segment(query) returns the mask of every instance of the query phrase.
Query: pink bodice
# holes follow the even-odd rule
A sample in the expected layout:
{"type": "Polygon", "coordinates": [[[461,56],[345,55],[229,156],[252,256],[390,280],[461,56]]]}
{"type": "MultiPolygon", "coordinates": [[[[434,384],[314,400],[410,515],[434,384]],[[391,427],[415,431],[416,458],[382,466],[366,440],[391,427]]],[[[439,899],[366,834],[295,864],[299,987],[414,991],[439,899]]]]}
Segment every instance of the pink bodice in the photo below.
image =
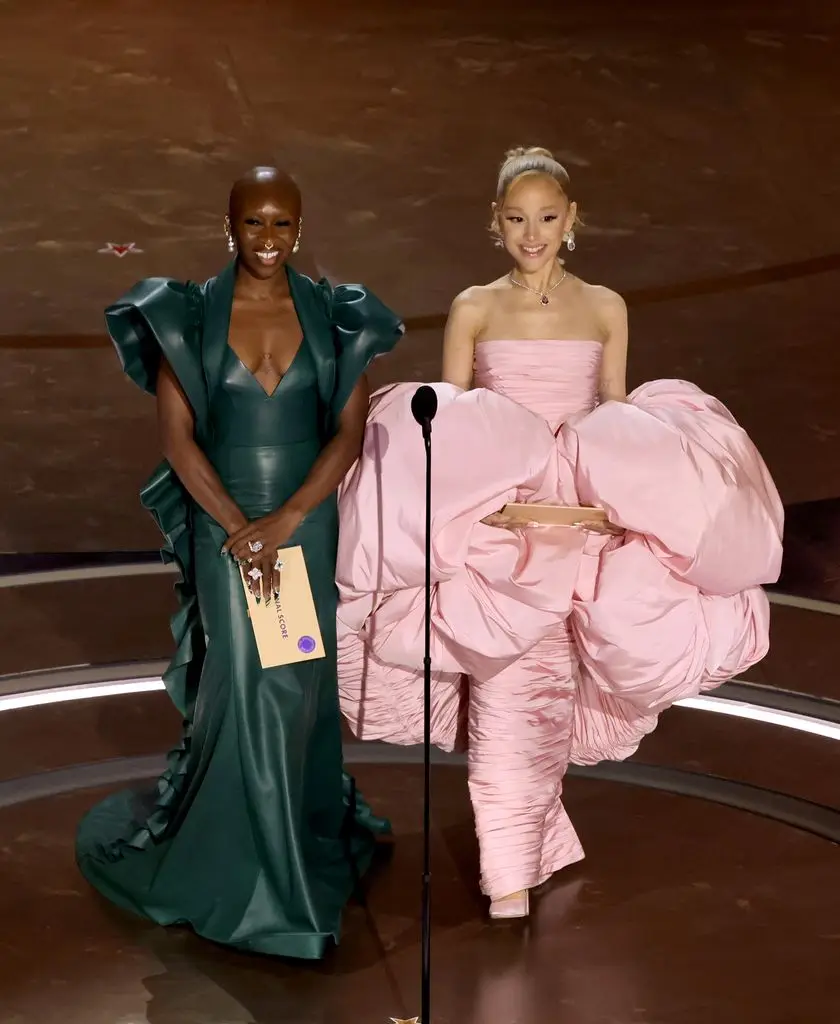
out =
{"type": "Polygon", "coordinates": [[[597,403],[603,345],[595,341],[523,341],[493,340],[476,345],[474,385],[503,395],[543,417],[555,432],[571,416],[592,411],[597,403]]]}

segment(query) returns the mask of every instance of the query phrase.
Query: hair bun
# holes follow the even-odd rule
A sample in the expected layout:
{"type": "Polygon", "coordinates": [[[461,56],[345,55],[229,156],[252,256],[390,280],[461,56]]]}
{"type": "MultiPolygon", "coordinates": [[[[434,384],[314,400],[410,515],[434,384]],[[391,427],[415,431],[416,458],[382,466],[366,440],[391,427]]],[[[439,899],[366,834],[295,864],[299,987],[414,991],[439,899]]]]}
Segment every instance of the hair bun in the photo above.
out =
{"type": "Polygon", "coordinates": [[[554,161],[555,157],[551,151],[543,147],[516,147],[507,151],[505,155],[505,163],[524,157],[542,157],[548,160],[554,161]]]}
{"type": "Polygon", "coordinates": [[[545,175],[554,181],[566,195],[570,184],[568,172],[563,165],[559,163],[550,150],[543,147],[515,147],[508,151],[499,172],[497,186],[497,201],[503,198],[514,183],[526,174],[534,174],[545,175]]]}

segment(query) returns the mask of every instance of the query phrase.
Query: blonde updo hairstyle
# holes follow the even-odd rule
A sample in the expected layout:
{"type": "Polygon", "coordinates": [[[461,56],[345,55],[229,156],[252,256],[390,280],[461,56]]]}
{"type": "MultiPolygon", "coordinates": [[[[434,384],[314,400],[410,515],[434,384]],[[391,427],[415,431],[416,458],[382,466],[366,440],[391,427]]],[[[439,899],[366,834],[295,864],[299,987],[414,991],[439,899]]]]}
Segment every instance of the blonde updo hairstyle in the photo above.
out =
{"type": "MultiPolygon", "coordinates": [[[[540,176],[551,178],[568,202],[571,182],[567,170],[554,156],[549,149],[538,147],[517,147],[508,151],[499,170],[493,216],[489,230],[497,246],[502,247],[502,241],[497,219],[499,211],[512,187],[527,177],[540,176]]],[[[577,229],[583,223],[577,214],[572,229],[577,229]]]]}

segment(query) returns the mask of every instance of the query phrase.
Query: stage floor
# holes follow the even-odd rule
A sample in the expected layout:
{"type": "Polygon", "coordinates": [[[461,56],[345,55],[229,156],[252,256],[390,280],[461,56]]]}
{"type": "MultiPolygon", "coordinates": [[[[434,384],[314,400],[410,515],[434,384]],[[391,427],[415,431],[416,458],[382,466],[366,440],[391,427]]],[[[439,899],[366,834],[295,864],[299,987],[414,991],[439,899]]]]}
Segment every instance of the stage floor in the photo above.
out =
{"type": "MultiPolygon", "coordinates": [[[[717,1024],[825,1022],[840,1020],[836,972],[840,894],[836,848],[822,839],[760,817],[686,798],[590,780],[570,779],[566,801],[588,851],[588,858],[538,893],[528,923],[489,923],[476,888],[477,854],[463,772],[444,766],[434,771],[433,903],[433,1021],[469,1024],[528,1024],[547,1019],[578,1024],[717,1024]]],[[[177,929],[163,931],[105,905],[81,880],[73,863],[72,838],[75,821],[101,792],[82,791],[0,810],[0,907],[5,925],[4,955],[0,961],[0,1024],[294,1024],[412,1017],[419,1012],[419,917],[422,781],[420,766],[358,766],[359,782],[375,805],[393,816],[397,837],[389,857],[385,852],[366,886],[366,905],[350,906],[341,944],[321,965],[301,965],[232,953],[177,929]]]]}
{"type": "MultiPolygon", "coordinates": [[[[840,808],[836,798],[836,740],[697,710],[675,709],[631,761],[600,775],[570,774],[564,798],[587,851],[587,860],[557,876],[535,895],[530,921],[490,923],[478,886],[477,849],[463,763],[438,763],[433,769],[433,1021],[472,1024],[528,1024],[547,1018],[584,1024],[741,1024],[748,1019],[780,1024],[840,1021],[840,994],[834,980],[838,944],[840,808]]],[[[107,905],[80,877],[73,859],[74,826],[86,809],[108,790],[154,775],[178,731],[178,717],[163,692],[148,692],[8,710],[0,714],[0,916],[6,924],[0,970],[0,1024],[264,1024],[412,1018],[419,1010],[422,770],[416,750],[347,742],[347,760],[368,800],[394,821],[395,841],[383,848],[362,897],[348,909],[341,944],[322,964],[298,964],[239,954],[197,939],[184,929],[163,930],[107,905]]],[[[37,681],[37,676],[18,677],[18,692],[37,681]]]]}

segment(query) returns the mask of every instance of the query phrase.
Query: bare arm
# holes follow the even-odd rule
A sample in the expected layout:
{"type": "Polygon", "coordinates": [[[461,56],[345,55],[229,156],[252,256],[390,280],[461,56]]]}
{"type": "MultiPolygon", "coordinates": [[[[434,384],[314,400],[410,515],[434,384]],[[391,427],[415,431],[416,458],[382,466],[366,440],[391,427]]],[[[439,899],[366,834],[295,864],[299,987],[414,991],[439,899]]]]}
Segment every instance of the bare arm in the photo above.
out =
{"type": "Polygon", "coordinates": [[[484,315],[481,303],[477,300],[474,289],[469,289],[456,297],[451,306],[444,333],[443,352],[442,380],[465,390],[470,389],[473,381],[475,349],[476,339],[483,325],[484,315]]]}
{"type": "Polygon", "coordinates": [[[157,416],[163,454],[192,498],[231,535],[247,523],[246,517],[227,493],[222,483],[206,456],[197,444],[194,437],[194,413],[168,362],[162,359],[157,380],[157,416]]]}
{"type": "Polygon", "coordinates": [[[626,304],[620,296],[610,291],[604,299],[602,309],[602,318],[607,334],[603,355],[599,390],[601,402],[613,401],[626,402],[626,375],[628,340],[628,324],[626,304]]]}
{"type": "Polygon", "coordinates": [[[337,433],[327,444],[313,465],[305,481],[299,489],[283,506],[301,520],[336,490],[361,453],[370,400],[370,390],[366,375],[361,376],[340,415],[337,433]]]}

